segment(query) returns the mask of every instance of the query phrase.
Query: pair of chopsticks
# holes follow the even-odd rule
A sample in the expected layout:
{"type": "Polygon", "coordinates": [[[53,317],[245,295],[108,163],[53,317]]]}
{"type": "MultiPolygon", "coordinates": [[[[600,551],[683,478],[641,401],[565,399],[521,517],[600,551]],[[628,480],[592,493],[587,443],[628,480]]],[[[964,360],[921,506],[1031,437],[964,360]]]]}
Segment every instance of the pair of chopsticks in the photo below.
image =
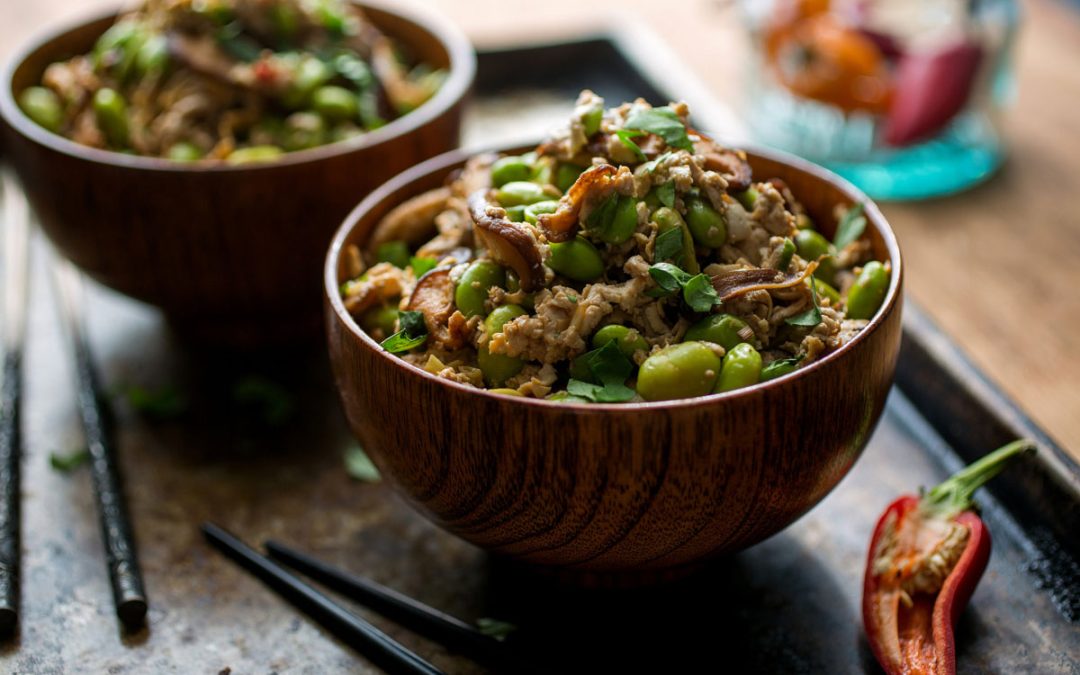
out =
{"type": "MultiPolygon", "coordinates": [[[[56,261],[55,266],[61,318],[66,327],[75,357],[78,407],[91,460],[90,467],[101,527],[106,560],[117,615],[127,629],[134,630],[143,625],[147,609],[146,597],[123,492],[120,472],[112,442],[109,405],[101,393],[79,309],[82,297],[81,277],[69,263],[56,261]]],[[[20,505],[21,443],[20,421],[22,362],[28,289],[30,210],[25,198],[8,171],[0,168],[4,204],[6,273],[5,288],[4,376],[0,412],[0,638],[13,633],[18,623],[21,539],[20,534],[21,509],[20,505]]]]}
{"type": "Polygon", "coordinates": [[[204,523],[201,530],[208,541],[236,563],[328,630],[387,672],[426,675],[437,675],[443,672],[378,629],[310,585],[287,569],[291,568],[411,630],[483,664],[501,671],[527,675],[544,673],[543,669],[523,661],[506,645],[459,620],[371,580],[346,573],[323,562],[273,541],[265,542],[268,556],[259,553],[222,528],[212,523],[204,523]]]}

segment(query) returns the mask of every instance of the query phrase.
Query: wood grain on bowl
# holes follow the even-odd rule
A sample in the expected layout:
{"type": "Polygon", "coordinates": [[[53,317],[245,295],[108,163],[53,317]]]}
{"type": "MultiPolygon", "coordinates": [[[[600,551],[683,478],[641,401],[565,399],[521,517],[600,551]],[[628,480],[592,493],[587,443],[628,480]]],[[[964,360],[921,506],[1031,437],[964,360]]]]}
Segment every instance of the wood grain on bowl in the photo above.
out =
{"type": "MultiPolygon", "coordinates": [[[[868,233],[877,257],[893,265],[890,291],[879,313],[855,340],[824,359],[777,380],[721,395],[652,404],[606,405],[563,404],[495,395],[432,376],[381,350],[350,318],[337,295],[345,274],[341,255],[344,245],[362,244],[381,217],[404,199],[441,184],[465,156],[451,153],[406,172],[372,194],[350,215],[336,237],[327,260],[325,284],[330,351],[337,384],[351,428],[385,474],[424,513],[449,530],[484,548],[531,563],[587,571],[630,573],[669,570],[749,546],[783,529],[824,497],[843,478],[861,453],[882,411],[893,378],[899,346],[902,272],[897,244],[877,207],[867,203],[868,233]]],[[[862,198],[853,189],[817,167],[768,155],[750,154],[756,177],[782,177],[826,233],[835,226],[833,208],[862,198]]]]}
{"type": "Polygon", "coordinates": [[[37,82],[47,64],[87,51],[115,17],[104,17],[45,38],[12,63],[0,93],[5,153],[17,171],[46,233],[58,249],[92,277],[123,293],[161,307],[180,328],[214,338],[246,342],[316,333],[319,325],[319,273],[327,245],[335,228],[358,200],[393,175],[458,145],[463,101],[475,74],[475,59],[469,42],[445,21],[427,14],[361,3],[373,21],[408,48],[421,61],[450,70],[448,80],[431,101],[380,129],[348,141],[289,154],[271,163],[237,166],[210,163],[180,164],[84,147],[38,127],[19,111],[12,95],[37,82]]]}

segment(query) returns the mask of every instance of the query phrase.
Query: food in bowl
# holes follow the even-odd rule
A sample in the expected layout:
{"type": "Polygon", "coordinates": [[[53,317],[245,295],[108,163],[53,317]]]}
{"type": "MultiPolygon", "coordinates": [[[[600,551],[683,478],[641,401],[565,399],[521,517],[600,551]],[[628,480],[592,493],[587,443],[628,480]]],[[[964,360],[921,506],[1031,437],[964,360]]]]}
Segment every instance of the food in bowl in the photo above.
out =
{"type": "Polygon", "coordinates": [[[365,249],[347,249],[351,279],[340,288],[345,306],[369,335],[410,363],[449,380],[512,395],[568,401],[608,403],[681,399],[733,390],[786,375],[842,347],[865,327],[885,299],[891,273],[889,263],[874,260],[860,204],[843,210],[832,242],[819,233],[793,192],[780,179],[755,180],[744,153],[724,147],[688,126],[686,104],[653,107],[641,100],[606,109],[601,98],[585,90],[566,125],[525,155],[477,155],[445,186],[417,196],[389,212],[374,229],[365,249]]]}
{"type": "Polygon", "coordinates": [[[146,0],[138,9],[123,15],[99,39],[91,52],[48,66],[39,85],[24,88],[17,97],[22,111],[41,126],[87,146],[181,161],[222,160],[235,163],[273,159],[283,153],[311,148],[360,135],[413,110],[433,96],[445,79],[446,71],[411,60],[401,44],[382,32],[357,5],[343,0],[146,0]]]}

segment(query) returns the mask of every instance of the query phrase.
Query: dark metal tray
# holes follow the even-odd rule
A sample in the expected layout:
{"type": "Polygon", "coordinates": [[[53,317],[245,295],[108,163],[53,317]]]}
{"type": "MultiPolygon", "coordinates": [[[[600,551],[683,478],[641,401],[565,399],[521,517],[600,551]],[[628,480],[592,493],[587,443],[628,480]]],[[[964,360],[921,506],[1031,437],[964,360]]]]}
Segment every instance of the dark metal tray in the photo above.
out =
{"type": "MultiPolygon", "coordinates": [[[[980,498],[995,541],[995,554],[958,630],[960,672],[1078,673],[1080,474],[1075,464],[969,364],[909,301],[905,309],[905,334],[896,390],[864,455],[841,485],[815,509],[782,534],[673,585],[629,591],[584,591],[562,586],[487,555],[428,524],[383,485],[355,483],[345,474],[341,453],[352,444],[334,395],[323,355],[219,354],[190,351],[176,344],[156,311],[95,286],[86,304],[95,356],[109,386],[180,387],[191,403],[182,417],[154,421],[118,405],[119,441],[151,605],[149,628],[134,635],[121,635],[113,618],[88,475],[50,469],[48,456],[80,445],[69,364],[53,310],[43,247],[37,248],[29,345],[24,512],[25,572],[21,637],[0,650],[0,672],[39,673],[100,672],[304,673],[375,672],[362,657],[315,626],[204,545],[196,529],[201,520],[214,519],[254,544],[272,536],[357,573],[365,574],[466,620],[492,616],[520,626],[511,639],[561,672],[698,672],[826,673],[877,672],[862,635],[858,607],[865,550],[875,517],[894,496],[940,480],[963,463],[1017,436],[1036,437],[1042,446],[1039,457],[1001,476],[980,498]],[[237,399],[236,385],[254,374],[285,387],[292,396],[275,411],[237,399]]],[[[722,108],[705,100],[701,87],[683,80],[662,90],[648,73],[664,63],[650,44],[649,68],[641,65],[633,41],[621,36],[481,54],[478,89],[468,125],[491,143],[544,130],[515,123],[498,140],[496,118],[511,109],[539,125],[564,112],[576,90],[588,86],[610,99],[688,97],[705,129],[726,128],[722,108]]],[[[377,625],[450,673],[482,672],[474,665],[375,616],[377,625]]]]}

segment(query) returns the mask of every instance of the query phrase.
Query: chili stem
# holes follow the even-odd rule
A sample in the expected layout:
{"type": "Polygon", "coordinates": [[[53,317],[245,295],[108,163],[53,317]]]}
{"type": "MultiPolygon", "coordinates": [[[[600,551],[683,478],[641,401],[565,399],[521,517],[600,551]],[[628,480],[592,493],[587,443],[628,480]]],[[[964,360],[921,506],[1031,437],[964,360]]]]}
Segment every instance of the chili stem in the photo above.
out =
{"type": "Polygon", "coordinates": [[[920,500],[920,508],[931,515],[948,519],[974,507],[972,497],[975,491],[995,476],[1009,464],[1020,456],[1032,454],[1037,450],[1035,443],[1025,438],[1012,442],[985,456],[963,469],[945,481],[928,491],[920,500]]]}

